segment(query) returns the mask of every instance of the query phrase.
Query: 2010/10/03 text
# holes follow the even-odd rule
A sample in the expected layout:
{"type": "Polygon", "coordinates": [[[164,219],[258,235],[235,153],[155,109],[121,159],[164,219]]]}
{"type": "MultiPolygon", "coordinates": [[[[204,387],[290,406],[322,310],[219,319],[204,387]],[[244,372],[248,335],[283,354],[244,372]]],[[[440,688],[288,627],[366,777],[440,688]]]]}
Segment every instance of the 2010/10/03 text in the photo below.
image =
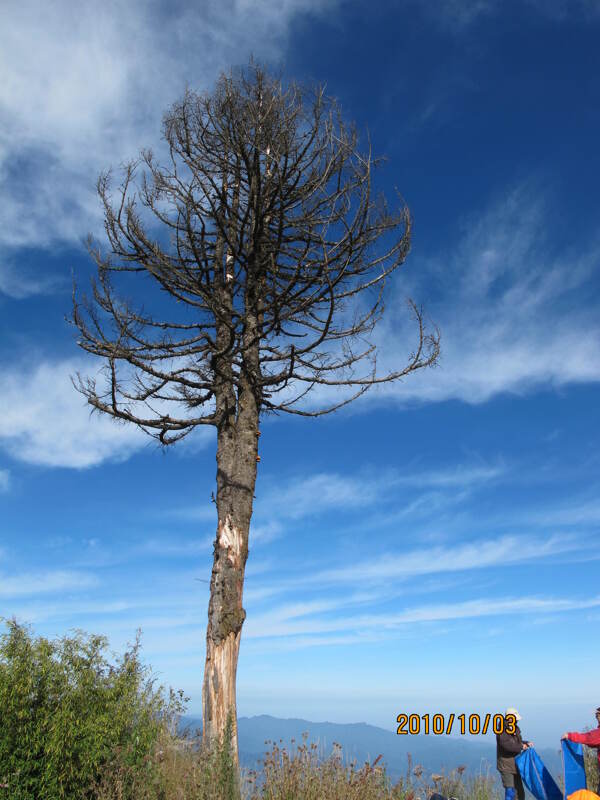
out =
{"type": "Polygon", "coordinates": [[[451,713],[447,717],[443,714],[406,714],[402,713],[397,716],[397,735],[417,735],[422,734],[449,735],[454,728],[455,733],[477,735],[484,735],[491,731],[495,734],[508,733],[513,735],[516,731],[516,718],[512,715],[495,714],[489,713],[484,715],[476,714],[457,714],[451,713]]]}

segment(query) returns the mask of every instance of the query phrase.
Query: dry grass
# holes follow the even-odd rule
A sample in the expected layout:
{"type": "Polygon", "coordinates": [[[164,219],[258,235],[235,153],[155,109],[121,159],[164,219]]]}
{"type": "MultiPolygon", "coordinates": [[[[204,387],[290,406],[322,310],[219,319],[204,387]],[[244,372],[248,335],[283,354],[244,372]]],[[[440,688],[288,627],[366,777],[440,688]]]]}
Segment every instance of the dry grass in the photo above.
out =
{"type": "Polygon", "coordinates": [[[463,800],[500,800],[499,784],[495,772],[482,772],[477,775],[468,775],[462,766],[446,774],[429,774],[419,765],[413,767],[409,759],[407,774],[395,783],[390,780],[380,757],[359,767],[355,762],[344,762],[341,745],[335,744],[331,756],[324,758],[315,743],[310,744],[306,735],[301,744],[292,743],[292,749],[269,742],[270,750],[265,754],[260,771],[243,770],[237,775],[229,754],[223,747],[209,752],[198,741],[168,739],[160,743],[153,757],[153,768],[146,777],[129,773],[118,757],[91,794],[95,800],[427,800],[433,792],[463,800]]]}

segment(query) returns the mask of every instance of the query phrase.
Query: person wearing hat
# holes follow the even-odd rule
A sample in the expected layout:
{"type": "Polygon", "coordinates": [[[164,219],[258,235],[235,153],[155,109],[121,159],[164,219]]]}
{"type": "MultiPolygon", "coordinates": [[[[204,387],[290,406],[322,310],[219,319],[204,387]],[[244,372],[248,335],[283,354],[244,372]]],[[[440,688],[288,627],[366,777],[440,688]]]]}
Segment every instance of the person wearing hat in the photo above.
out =
{"type": "Polygon", "coordinates": [[[504,730],[496,735],[497,753],[497,766],[505,792],[505,800],[514,800],[516,795],[517,800],[524,800],[525,794],[522,779],[515,762],[515,756],[529,747],[534,746],[532,742],[523,740],[521,732],[517,722],[521,720],[521,716],[515,708],[506,708],[504,730]]]}
{"type": "Polygon", "coordinates": [[[600,795],[600,706],[595,711],[595,716],[597,724],[597,728],[587,732],[571,732],[565,733],[562,737],[562,739],[567,739],[571,741],[583,744],[596,749],[597,753],[599,777],[597,790],[596,793],[600,795]]]}

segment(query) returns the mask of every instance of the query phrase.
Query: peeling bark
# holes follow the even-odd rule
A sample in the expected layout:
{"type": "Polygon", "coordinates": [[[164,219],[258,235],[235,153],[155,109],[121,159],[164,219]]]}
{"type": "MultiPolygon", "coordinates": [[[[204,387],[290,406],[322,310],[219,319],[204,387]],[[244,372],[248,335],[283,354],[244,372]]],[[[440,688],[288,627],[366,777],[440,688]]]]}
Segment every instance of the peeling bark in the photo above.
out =
{"type": "Polygon", "coordinates": [[[249,383],[244,391],[240,390],[235,403],[236,414],[228,414],[218,434],[217,459],[217,501],[218,521],[211,580],[206,646],[206,658],[203,688],[203,734],[205,741],[216,742],[224,735],[228,714],[232,715],[231,747],[234,760],[238,764],[236,689],[236,676],[242,627],[246,615],[243,605],[243,588],[245,567],[248,554],[248,539],[257,469],[259,405],[249,383]]]}
{"type": "Polygon", "coordinates": [[[224,521],[219,521],[214,550],[214,559],[208,617],[206,659],[203,689],[203,734],[205,740],[218,741],[225,730],[228,713],[232,712],[232,752],[237,761],[236,675],[242,626],[246,615],[242,603],[244,572],[247,555],[247,534],[232,522],[231,516],[227,515],[224,521]]]}

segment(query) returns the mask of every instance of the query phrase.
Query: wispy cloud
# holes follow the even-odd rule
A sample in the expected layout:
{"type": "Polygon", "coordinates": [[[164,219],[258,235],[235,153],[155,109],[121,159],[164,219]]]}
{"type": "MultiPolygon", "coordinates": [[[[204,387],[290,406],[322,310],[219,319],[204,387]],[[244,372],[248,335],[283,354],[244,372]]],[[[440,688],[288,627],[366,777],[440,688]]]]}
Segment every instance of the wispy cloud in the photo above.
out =
{"type": "Polygon", "coordinates": [[[120,425],[105,415],[90,414],[91,408],[73,386],[69,376],[79,370],[90,366],[74,360],[56,362],[44,361],[27,371],[18,366],[7,365],[0,373],[0,394],[3,400],[3,412],[0,418],[0,442],[13,458],[29,463],[50,466],[83,468],[95,465],[107,460],[121,460],[150,443],[150,439],[131,425],[120,425]]]}
{"type": "MultiPolygon", "coordinates": [[[[410,374],[405,380],[378,385],[345,412],[372,411],[374,403],[436,403],[454,399],[478,405],[506,392],[520,396],[539,390],[600,381],[600,324],[596,310],[597,288],[594,283],[600,261],[600,240],[596,237],[568,246],[558,246],[546,221],[561,214],[549,191],[531,179],[490,202],[486,210],[478,210],[462,220],[456,240],[444,243],[441,254],[424,257],[415,246],[403,275],[392,284],[386,313],[371,338],[378,351],[378,373],[382,376],[399,370],[417,344],[417,327],[404,302],[409,295],[424,303],[426,316],[440,328],[442,349],[438,367],[410,374]]],[[[300,404],[306,408],[320,408],[331,404],[334,390],[321,386],[312,390],[300,404]]],[[[289,384],[285,391],[288,401],[297,395],[299,388],[289,384]]]]}
{"type": "Polygon", "coordinates": [[[332,510],[352,510],[369,506],[402,487],[422,489],[436,488],[449,489],[467,489],[500,477],[505,470],[502,466],[490,466],[484,465],[473,467],[458,465],[444,470],[416,471],[401,473],[395,470],[370,471],[363,474],[345,475],[334,473],[319,473],[306,477],[293,478],[284,485],[269,487],[263,496],[259,496],[257,505],[259,514],[268,509],[269,515],[294,520],[332,510]]]}
{"type": "MultiPolygon", "coordinates": [[[[132,630],[152,624],[153,619],[157,619],[157,627],[168,613],[172,626],[185,625],[198,620],[198,595],[196,591],[189,592],[192,578],[188,575],[181,577],[177,590],[166,590],[159,595],[154,591],[148,593],[126,584],[110,589],[96,581],[85,588],[98,590],[93,593],[87,592],[85,598],[56,594],[41,601],[32,592],[30,601],[26,595],[21,595],[18,604],[11,603],[11,610],[18,618],[34,622],[60,622],[68,620],[77,625],[96,627],[99,621],[107,626],[121,626],[125,629],[132,630]]],[[[76,583],[70,588],[77,589],[76,583]]]]}
{"type": "Polygon", "coordinates": [[[15,254],[20,247],[47,247],[62,242],[78,244],[89,230],[100,231],[100,209],[94,187],[98,172],[136,155],[142,147],[152,146],[159,151],[160,121],[164,110],[182,94],[187,82],[195,88],[207,88],[222,69],[246,61],[252,51],[259,58],[276,59],[281,55],[292,23],[303,12],[325,13],[336,4],[331,0],[287,0],[281,4],[264,0],[238,0],[165,6],[138,1],[108,0],[100,6],[90,0],[78,3],[76,16],[69,0],[42,5],[34,0],[8,0],[3,5],[3,24],[0,31],[0,71],[4,77],[0,89],[0,226],[0,289],[16,298],[53,287],[51,277],[22,276],[15,266],[15,254]]]}
{"type": "MultiPolygon", "coordinates": [[[[412,284],[398,284],[398,290],[425,300],[428,312],[442,330],[442,355],[439,368],[411,375],[405,382],[381,386],[376,393],[379,398],[431,402],[455,399],[479,404],[503,392],[522,394],[544,387],[600,381],[600,326],[594,306],[592,281],[600,261],[600,244],[595,240],[571,249],[557,250],[548,233],[547,217],[559,213],[542,200],[541,188],[525,184],[508,194],[483,213],[465,221],[464,235],[449,258],[420,264],[417,252],[412,256],[415,273],[423,276],[412,284]]],[[[393,368],[412,340],[409,319],[390,313],[378,331],[381,373],[393,368]]]]}
{"type": "Polygon", "coordinates": [[[8,491],[10,486],[10,474],[9,470],[3,469],[0,472],[0,493],[8,491]]]}
{"type": "MultiPolygon", "coordinates": [[[[468,31],[474,24],[482,19],[492,17],[501,12],[504,6],[501,0],[440,0],[434,4],[416,4],[419,12],[426,14],[428,18],[437,23],[441,27],[454,34],[468,31]]],[[[589,21],[596,19],[600,16],[600,9],[597,0],[520,0],[523,6],[532,8],[542,16],[557,20],[563,20],[567,18],[581,18],[589,21]]],[[[409,4],[415,5],[414,0],[409,0],[409,4]]]]}
{"type": "MultiPolygon", "coordinates": [[[[378,556],[354,557],[351,563],[342,563],[323,569],[304,567],[300,573],[296,570],[286,571],[285,578],[274,571],[266,583],[264,578],[256,589],[251,583],[246,596],[249,603],[256,603],[273,596],[289,597],[291,593],[301,593],[310,587],[327,592],[342,592],[356,586],[363,587],[363,599],[373,603],[381,603],[416,594],[464,591],[467,583],[474,589],[473,578],[478,575],[489,575],[489,569],[557,560],[600,557],[600,550],[584,537],[566,534],[544,537],[519,534],[487,539],[479,538],[470,542],[422,548],[400,552],[396,550],[383,552],[378,556]]],[[[490,589],[489,578],[479,584],[490,589]]]]}
{"type": "MultiPolygon", "coordinates": [[[[73,386],[70,377],[79,371],[90,376],[99,376],[102,365],[81,359],[66,359],[58,361],[42,360],[33,368],[25,369],[19,364],[4,364],[0,376],[0,392],[3,402],[3,412],[0,418],[0,445],[14,458],[28,463],[56,467],[87,468],[109,461],[121,461],[145,447],[157,447],[153,440],[133,425],[120,423],[103,413],[94,413],[84,398],[73,386]]],[[[196,447],[200,447],[210,441],[212,434],[206,427],[202,430],[194,432],[196,447]]]]}
{"type": "MultiPolygon", "coordinates": [[[[416,496],[395,515],[405,516],[438,510],[449,502],[457,503],[477,487],[502,479],[507,473],[507,467],[501,463],[491,464],[459,464],[436,470],[408,470],[404,472],[391,469],[379,470],[369,469],[353,474],[342,474],[334,472],[323,472],[307,476],[293,475],[287,478],[264,475],[258,488],[250,534],[251,545],[263,545],[284,536],[289,524],[310,517],[333,511],[354,513],[361,508],[366,509],[397,494],[403,488],[417,491],[416,496]]],[[[196,523],[205,521],[216,522],[216,507],[207,502],[199,506],[175,507],[159,513],[168,518],[196,523]]]]}
{"type": "Polygon", "coordinates": [[[11,598],[64,591],[75,591],[97,586],[99,582],[95,575],[88,573],[65,570],[56,570],[44,572],[31,572],[9,575],[0,575],[0,598],[11,598]]]}
{"type": "MultiPolygon", "coordinates": [[[[66,600],[60,600],[45,598],[44,602],[19,599],[17,603],[11,601],[10,614],[19,620],[32,624],[37,624],[50,622],[54,623],[67,621],[71,624],[78,625],[85,619],[86,626],[94,630],[98,618],[104,618],[102,622],[111,619],[113,615],[119,615],[135,611],[140,605],[129,601],[117,600],[105,600],[93,602],[66,600]]],[[[135,616],[131,614],[130,629],[136,629],[135,616]]]]}
{"type": "Polygon", "coordinates": [[[444,469],[421,471],[416,471],[406,474],[398,474],[394,480],[394,485],[421,488],[459,488],[466,489],[492,481],[502,477],[507,473],[507,467],[501,463],[496,464],[480,464],[475,466],[466,464],[455,464],[444,469]]]}
{"type": "Polygon", "coordinates": [[[522,515],[523,520],[530,524],[546,527],[550,526],[557,527],[575,527],[579,528],[592,527],[597,528],[600,523],[600,502],[594,499],[575,498],[567,505],[563,504],[530,511],[522,515]]]}
{"type": "Polygon", "coordinates": [[[377,478],[363,480],[358,476],[329,473],[319,473],[287,481],[285,485],[271,486],[257,501],[258,512],[268,509],[269,516],[298,519],[330,510],[350,510],[370,505],[387,490],[393,478],[389,475],[382,475],[377,478]]]}
{"type": "Polygon", "coordinates": [[[14,299],[21,299],[39,294],[49,294],[68,285],[65,276],[58,276],[40,275],[24,266],[17,257],[13,261],[5,257],[0,263],[0,294],[4,293],[14,299]]]}
{"type": "MultiPolygon", "coordinates": [[[[185,521],[196,522],[214,522],[216,525],[217,517],[216,506],[208,500],[204,504],[184,507],[176,507],[159,512],[163,517],[168,518],[177,519],[185,521]]],[[[152,514],[154,515],[158,512],[152,511],[152,514]]]]}
{"type": "Polygon", "coordinates": [[[426,15],[440,26],[455,32],[459,32],[467,29],[482,16],[487,16],[495,10],[495,0],[442,0],[435,4],[423,4],[417,3],[418,10],[426,15]]]}
{"type": "Polygon", "coordinates": [[[279,521],[275,520],[264,524],[252,524],[251,527],[250,537],[253,544],[267,544],[281,537],[284,532],[284,527],[279,521]]]}
{"type": "Polygon", "coordinates": [[[586,599],[548,598],[532,596],[514,598],[478,599],[452,603],[412,607],[396,613],[364,614],[331,618],[299,618],[294,608],[287,616],[277,612],[272,612],[247,620],[245,635],[249,638],[292,637],[348,631],[360,632],[378,631],[387,636],[391,631],[410,625],[465,619],[472,619],[490,616],[531,614],[540,615],[580,611],[600,607],[600,596],[586,599]]]}
{"type": "Polygon", "coordinates": [[[311,582],[328,584],[360,582],[363,586],[371,582],[386,582],[392,579],[403,579],[423,575],[481,569],[525,562],[582,550],[585,544],[573,536],[553,536],[544,538],[508,535],[492,540],[480,540],[449,546],[441,546],[415,550],[403,553],[386,553],[376,558],[370,558],[350,564],[316,572],[306,579],[311,582]]]}
{"type": "MultiPolygon", "coordinates": [[[[588,21],[597,20],[600,16],[600,4],[595,0],[526,0],[527,4],[534,8],[541,14],[559,21],[569,18],[582,18],[588,21]]],[[[496,0],[498,7],[501,7],[499,0],[496,0]]]]}
{"type": "Polygon", "coordinates": [[[208,535],[199,539],[187,540],[176,540],[172,537],[166,538],[151,538],[144,542],[139,549],[145,554],[158,555],[169,557],[193,556],[193,555],[209,553],[215,538],[214,535],[208,535]]]}

